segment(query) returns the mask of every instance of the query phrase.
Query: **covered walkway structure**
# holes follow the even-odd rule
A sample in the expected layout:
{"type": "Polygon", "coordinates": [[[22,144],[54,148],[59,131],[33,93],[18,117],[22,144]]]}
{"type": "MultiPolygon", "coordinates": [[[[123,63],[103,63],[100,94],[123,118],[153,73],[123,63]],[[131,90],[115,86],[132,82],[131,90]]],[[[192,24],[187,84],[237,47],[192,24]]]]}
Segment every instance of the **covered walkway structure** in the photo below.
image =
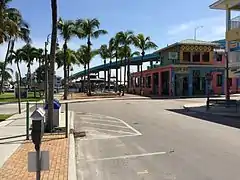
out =
{"type": "MultiPolygon", "coordinates": [[[[102,71],[107,71],[111,69],[118,69],[122,67],[124,67],[125,63],[123,59],[122,63],[120,60],[116,62],[116,61],[113,60],[111,64],[110,63],[104,64],[90,68],[90,73],[98,73],[102,71]]],[[[148,54],[144,56],[143,61],[144,62],[150,62],[157,61],[161,60],[158,58],[160,58],[158,53],[151,53],[153,54],[148,54]]],[[[139,68],[142,62],[142,57],[140,56],[136,57],[134,57],[130,59],[130,65],[136,65],[139,72],[139,68]]],[[[84,70],[70,76],[70,80],[71,78],[72,80],[80,78],[87,75],[88,73],[88,71],[84,71],[84,70]]],[[[127,62],[126,63],[127,65],[127,62]]]]}

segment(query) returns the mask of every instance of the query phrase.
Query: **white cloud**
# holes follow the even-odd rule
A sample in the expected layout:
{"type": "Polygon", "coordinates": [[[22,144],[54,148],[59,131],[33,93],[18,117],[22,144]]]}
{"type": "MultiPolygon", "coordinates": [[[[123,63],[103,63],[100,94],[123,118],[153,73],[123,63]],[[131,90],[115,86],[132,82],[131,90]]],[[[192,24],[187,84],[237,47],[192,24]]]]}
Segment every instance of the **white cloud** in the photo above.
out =
{"type": "Polygon", "coordinates": [[[220,15],[216,17],[203,18],[203,19],[194,20],[187,22],[185,22],[169,27],[167,33],[168,37],[171,42],[178,41],[185,39],[193,39],[194,35],[194,29],[199,26],[203,26],[203,28],[197,30],[197,39],[202,40],[210,41],[219,39],[224,38],[225,34],[225,17],[221,15],[220,15]]]}

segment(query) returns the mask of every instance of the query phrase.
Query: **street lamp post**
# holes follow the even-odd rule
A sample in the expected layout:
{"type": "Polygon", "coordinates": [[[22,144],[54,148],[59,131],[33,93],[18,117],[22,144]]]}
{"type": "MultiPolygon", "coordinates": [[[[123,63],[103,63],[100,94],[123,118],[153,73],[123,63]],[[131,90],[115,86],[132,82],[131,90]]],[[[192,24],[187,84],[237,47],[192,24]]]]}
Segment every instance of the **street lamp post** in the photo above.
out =
{"type": "Polygon", "coordinates": [[[195,26],[194,33],[194,40],[196,40],[197,36],[197,30],[201,28],[203,28],[203,26],[197,26],[196,28],[195,26]]]}

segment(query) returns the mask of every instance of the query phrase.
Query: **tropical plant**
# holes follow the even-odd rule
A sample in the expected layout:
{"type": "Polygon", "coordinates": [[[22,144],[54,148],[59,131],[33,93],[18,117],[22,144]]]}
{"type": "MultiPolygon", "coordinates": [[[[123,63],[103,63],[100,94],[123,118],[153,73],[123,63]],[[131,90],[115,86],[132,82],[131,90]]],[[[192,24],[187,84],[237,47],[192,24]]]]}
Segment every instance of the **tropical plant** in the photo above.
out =
{"type": "MultiPolygon", "coordinates": [[[[140,50],[141,50],[141,67],[140,84],[140,92],[142,95],[143,81],[143,73],[142,71],[143,61],[145,54],[146,51],[152,49],[156,49],[157,47],[157,45],[153,42],[151,40],[149,36],[145,37],[143,34],[139,34],[133,38],[133,40],[134,46],[140,50]]],[[[152,67],[152,62],[150,62],[151,64],[152,67]]]]}
{"type": "Polygon", "coordinates": [[[34,47],[33,47],[29,44],[27,44],[23,46],[20,50],[20,55],[23,61],[26,62],[28,70],[27,76],[28,82],[28,87],[30,87],[31,83],[31,65],[33,64],[34,60],[35,59],[36,59],[39,54],[38,49],[34,47]]]}
{"type": "Polygon", "coordinates": [[[103,59],[104,65],[104,89],[105,91],[106,83],[106,60],[109,58],[108,47],[105,43],[103,46],[102,44],[99,50],[99,54],[102,59],[103,59]]]}
{"type": "Polygon", "coordinates": [[[14,50],[10,52],[10,56],[8,58],[8,62],[12,64],[14,63],[16,64],[19,78],[19,82],[20,86],[22,85],[21,80],[22,80],[21,71],[19,64],[21,63],[22,59],[22,53],[21,49],[17,49],[15,52],[14,50]]]}
{"type": "Polygon", "coordinates": [[[10,68],[4,67],[4,62],[0,62],[0,75],[2,76],[4,70],[5,72],[3,77],[3,81],[7,81],[12,78],[13,70],[10,68]]]}
{"type": "MultiPolygon", "coordinates": [[[[6,0],[1,3],[0,4],[0,44],[4,42],[8,42],[7,50],[5,55],[4,68],[7,64],[7,60],[9,55],[9,52],[13,50],[14,46],[15,40],[20,39],[25,41],[26,42],[30,42],[31,40],[29,36],[30,32],[28,24],[24,21],[21,14],[17,9],[13,8],[9,8],[9,4],[12,0],[6,0]]],[[[1,87],[0,92],[2,92],[3,85],[3,81],[2,80],[1,87]]],[[[4,71],[3,69],[2,76],[3,77],[4,75],[4,71]]]]}
{"type": "Polygon", "coordinates": [[[44,63],[44,59],[45,57],[43,53],[44,53],[44,50],[42,48],[38,48],[40,49],[37,49],[36,60],[39,64],[39,67],[43,65],[44,63]]]}
{"type": "Polygon", "coordinates": [[[109,41],[108,51],[109,57],[109,62],[110,66],[109,64],[108,79],[108,91],[110,91],[110,86],[111,76],[111,72],[112,60],[115,56],[114,52],[115,50],[115,39],[113,38],[112,37],[109,41]]]}
{"type": "MultiPolygon", "coordinates": [[[[90,74],[90,63],[93,58],[97,55],[99,54],[99,50],[91,50],[90,48],[90,52],[89,54],[89,50],[87,46],[86,45],[82,45],[77,51],[77,58],[80,60],[78,61],[84,65],[85,73],[86,74],[90,74]],[[87,73],[86,73],[86,69],[87,69],[87,73]]],[[[88,93],[89,93],[89,86],[91,85],[90,82],[90,76],[88,79],[88,93]]],[[[85,87],[83,84],[83,88],[85,87]]],[[[89,94],[87,95],[91,95],[91,93],[89,94]]],[[[85,82],[85,79],[84,80],[85,82]]]]}
{"type": "MultiPolygon", "coordinates": [[[[66,62],[63,61],[65,61],[64,58],[65,60],[64,55],[65,57],[64,52],[63,50],[58,50],[56,54],[56,59],[57,67],[59,68],[63,66],[64,69],[64,64],[66,64],[66,68],[67,72],[66,74],[69,78],[70,68],[73,67],[75,65],[80,65],[80,63],[78,59],[75,51],[70,49],[67,49],[66,52],[66,62]]],[[[66,78],[65,76],[64,78],[66,78]]]]}
{"type": "Polygon", "coordinates": [[[133,40],[134,36],[132,31],[129,31],[123,32],[122,31],[118,33],[119,39],[119,44],[123,46],[124,58],[125,58],[124,61],[124,85],[123,85],[124,87],[122,95],[124,96],[125,91],[126,75],[126,65],[128,70],[127,76],[128,78],[127,77],[128,87],[129,87],[130,70],[130,59],[127,59],[128,58],[127,54],[129,49],[129,47],[133,42],[133,40]],[[128,60],[128,62],[126,61],[128,60]]]}
{"type": "MultiPolygon", "coordinates": [[[[89,70],[89,65],[91,58],[91,44],[92,46],[91,40],[92,38],[96,38],[95,39],[102,35],[107,34],[107,32],[108,31],[99,29],[100,25],[100,23],[98,19],[94,18],[95,19],[78,19],[76,22],[76,26],[78,30],[78,34],[77,34],[79,38],[86,38],[87,40],[87,48],[88,52],[87,54],[88,60],[88,64],[87,65],[89,70]]],[[[90,76],[90,71],[88,71],[88,95],[91,95],[91,91],[90,76]]]]}
{"type": "Polygon", "coordinates": [[[48,112],[47,129],[48,131],[52,131],[53,127],[53,108],[54,90],[54,84],[53,79],[54,81],[55,63],[55,58],[56,54],[55,53],[57,45],[57,23],[58,25],[57,18],[57,0],[51,0],[52,19],[52,25],[51,40],[50,59],[50,65],[48,79],[49,88],[48,99],[48,112]]]}
{"type": "Polygon", "coordinates": [[[64,40],[63,48],[63,52],[64,56],[63,55],[64,77],[64,99],[67,99],[68,93],[68,74],[69,70],[66,63],[67,61],[67,51],[68,47],[67,45],[70,40],[75,34],[75,29],[76,29],[74,21],[69,20],[65,20],[65,21],[60,18],[58,22],[58,29],[60,33],[60,34],[64,40]]]}
{"type": "MultiPolygon", "coordinates": [[[[120,42],[119,43],[120,39],[120,35],[121,34],[117,33],[114,38],[115,39],[114,42],[115,55],[116,69],[116,85],[115,92],[119,91],[118,90],[118,60],[119,56],[118,58],[118,53],[120,42]]],[[[120,67],[120,72],[121,70],[121,65],[120,67]]]]}

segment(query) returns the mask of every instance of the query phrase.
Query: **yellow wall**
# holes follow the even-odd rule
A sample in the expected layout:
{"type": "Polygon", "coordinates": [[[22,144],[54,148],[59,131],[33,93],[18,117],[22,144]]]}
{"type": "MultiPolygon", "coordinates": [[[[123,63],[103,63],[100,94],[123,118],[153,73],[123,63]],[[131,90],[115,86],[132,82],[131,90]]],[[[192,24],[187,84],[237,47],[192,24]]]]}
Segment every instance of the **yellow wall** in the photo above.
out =
{"type": "Polygon", "coordinates": [[[184,62],[183,59],[183,52],[209,52],[209,57],[210,55],[209,60],[211,61],[207,62],[203,62],[207,64],[212,64],[213,62],[213,46],[201,45],[181,45],[180,50],[180,62],[184,62]]]}
{"type": "Polygon", "coordinates": [[[226,39],[229,41],[240,41],[240,28],[235,28],[237,29],[228,30],[230,31],[226,32],[226,39]]]}

